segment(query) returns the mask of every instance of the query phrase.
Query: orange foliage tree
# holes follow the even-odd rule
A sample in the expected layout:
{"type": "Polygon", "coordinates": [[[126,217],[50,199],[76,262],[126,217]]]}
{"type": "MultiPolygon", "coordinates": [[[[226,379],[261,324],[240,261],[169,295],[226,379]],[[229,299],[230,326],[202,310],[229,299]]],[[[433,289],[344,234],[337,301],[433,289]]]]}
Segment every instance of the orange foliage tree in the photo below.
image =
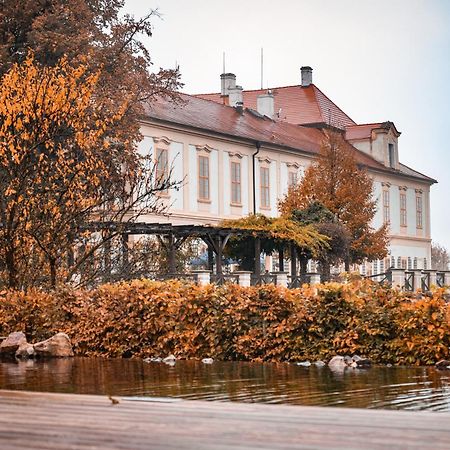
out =
{"type": "Polygon", "coordinates": [[[290,215],[296,210],[304,209],[313,202],[318,201],[331,211],[339,222],[343,224],[350,234],[349,253],[345,260],[347,270],[350,263],[358,263],[365,259],[377,259],[385,257],[387,253],[387,229],[385,225],[376,231],[371,225],[376,212],[377,204],[373,196],[373,185],[372,180],[364,169],[358,166],[355,157],[355,150],[339,133],[327,131],[319,154],[315,161],[309,166],[301,183],[290,188],[285,198],[280,201],[279,206],[281,214],[290,215]]]}
{"type": "Polygon", "coordinates": [[[155,190],[167,189],[168,183],[151,184],[152,177],[147,177],[148,185],[142,187],[144,165],[138,158],[124,152],[114,143],[121,139],[121,129],[113,126],[124,117],[129,101],[126,95],[115,112],[111,112],[108,103],[104,104],[97,94],[99,72],[90,73],[87,62],[72,67],[64,57],[53,67],[41,66],[30,54],[23,63],[14,65],[3,77],[0,84],[0,260],[6,269],[8,286],[17,288],[30,284],[27,278],[33,275],[29,268],[40,273],[45,267],[51,287],[56,284],[57,269],[79,236],[80,229],[89,219],[102,220],[123,215],[138,203],[152,196],[155,190]],[[112,130],[117,130],[116,137],[112,130]]]}

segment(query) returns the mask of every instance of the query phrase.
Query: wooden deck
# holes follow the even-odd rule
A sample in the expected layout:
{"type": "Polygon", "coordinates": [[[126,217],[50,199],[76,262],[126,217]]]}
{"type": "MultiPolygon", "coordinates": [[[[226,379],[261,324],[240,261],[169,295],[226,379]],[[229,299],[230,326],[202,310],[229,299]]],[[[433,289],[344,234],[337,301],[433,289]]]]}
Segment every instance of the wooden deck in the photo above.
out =
{"type": "Polygon", "coordinates": [[[126,450],[143,449],[279,449],[431,449],[450,449],[450,414],[425,412],[383,411],[276,405],[225,403],[198,401],[137,401],[118,398],[119,403],[114,405],[107,397],[80,395],[37,393],[14,391],[0,391],[0,449],[122,449],[126,450]]]}

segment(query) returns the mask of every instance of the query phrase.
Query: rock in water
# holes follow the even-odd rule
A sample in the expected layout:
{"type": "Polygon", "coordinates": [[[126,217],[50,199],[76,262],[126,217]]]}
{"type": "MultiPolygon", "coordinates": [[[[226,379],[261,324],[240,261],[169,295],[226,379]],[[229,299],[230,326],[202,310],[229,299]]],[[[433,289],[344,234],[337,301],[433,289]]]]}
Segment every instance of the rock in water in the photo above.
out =
{"type": "Polygon", "coordinates": [[[74,356],[74,355],[70,339],[65,333],[58,333],[50,338],[44,341],[34,344],[34,350],[37,357],[70,357],[74,356]]]}
{"type": "Polygon", "coordinates": [[[176,357],[172,354],[168,356],[162,360],[164,363],[169,364],[174,364],[176,361],[176,357]]]}
{"type": "Polygon", "coordinates": [[[446,369],[450,368],[450,361],[448,360],[440,360],[435,364],[436,368],[441,369],[446,369]]]}
{"type": "Polygon", "coordinates": [[[315,362],[314,361],[314,365],[317,367],[323,367],[327,364],[326,363],[320,360],[315,362]]]}
{"type": "Polygon", "coordinates": [[[207,364],[212,364],[214,362],[213,358],[204,358],[203,360],[202,358],[202,363],[207,364]]]}
{"type": "Polygon", "coordinates": [[[340,356],[334,356],[330,361],[328,364],[329,368],[332,370],[343,371],[347,366],[346,362],[344,357],[340,356]]]}
{"type": "Polygon", "coordinates": [[[16,352],[20,346],[27,343],[25,334],[22,332],[14,332],[9,334],[7,338],[0,344],[0,354],[6,356],[14,356],[16,352]]]}
{"type": "Polygon", "coordinates": [[[32,358],[35,356],[35,352],[33,344],[25,343],[20,345],[15,354],[16,358],[21,358],[23,359],[32,358]]]}
{"type": "Polygon", "coordinates": [[[304,361],[300,362],[297,362],[297,365],[303,367],[309,367],[311,366],[311,362],[309,361],[304,361]]]}

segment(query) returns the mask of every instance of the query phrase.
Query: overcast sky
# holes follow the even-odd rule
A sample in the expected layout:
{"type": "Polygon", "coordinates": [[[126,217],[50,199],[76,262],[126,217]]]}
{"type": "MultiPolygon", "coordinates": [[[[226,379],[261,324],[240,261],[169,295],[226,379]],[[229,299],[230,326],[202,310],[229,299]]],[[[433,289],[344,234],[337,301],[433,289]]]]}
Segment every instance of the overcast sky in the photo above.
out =
{"type": "Polygon", "coordinates": [[[151,9],[158,8],[163,18],[154,21],[154,36],[147,42],[156,68],[180,66],[185,93],[219,92],[223,51],[226,55],[226,70],[237,74],[237,82],[246,89],[260,88],[260,49],[264,47],[264,88],[300,84],[300,66],[307,65],[313,66],[313,82],[357,123],[366,123],[391,120],[402,134],[399,140],[400,161],[438,180],[439,184],[432,186],[432,239],[450,248],[450,20],[450,0],[240,0],[126,0],[126,11],[136,16],[142,16],[151,9]]]}

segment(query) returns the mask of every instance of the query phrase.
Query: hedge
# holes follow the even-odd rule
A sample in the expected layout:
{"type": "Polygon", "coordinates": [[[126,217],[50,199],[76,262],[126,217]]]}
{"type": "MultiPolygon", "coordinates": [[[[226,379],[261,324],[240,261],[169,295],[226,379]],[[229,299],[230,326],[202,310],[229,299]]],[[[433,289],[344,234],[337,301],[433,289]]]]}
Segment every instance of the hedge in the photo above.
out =
{"type": "Polygon", "coordinates": [[[3,337],[13,331],[24,331],[31,342],[47,338],[58,331],[66,332],[72,339],[76,354],[85,356],[130,357],[166,356],[171,353],[180,358],[196,358],[211,357],[222,360],[296,361],[328,359],[335,355],[359,354],[379,363],[406,364],[432,364],[441,359],[448,358],[450,341],[450,308],[444,299],[444,290],[436,290],[429,296],[405,293],[368,281],[356,280],[346,284],[331,283],[291,290],[271,285],[246,288],[231,284],[223,286],[208,285],[203,287],[175,280],[163,282],[143,280],[104,285],[94,290],[74,290],[67,287],[51,293],[33,290],[27,292],[7,291],[0,292],[0,332],[3,337]]]}

